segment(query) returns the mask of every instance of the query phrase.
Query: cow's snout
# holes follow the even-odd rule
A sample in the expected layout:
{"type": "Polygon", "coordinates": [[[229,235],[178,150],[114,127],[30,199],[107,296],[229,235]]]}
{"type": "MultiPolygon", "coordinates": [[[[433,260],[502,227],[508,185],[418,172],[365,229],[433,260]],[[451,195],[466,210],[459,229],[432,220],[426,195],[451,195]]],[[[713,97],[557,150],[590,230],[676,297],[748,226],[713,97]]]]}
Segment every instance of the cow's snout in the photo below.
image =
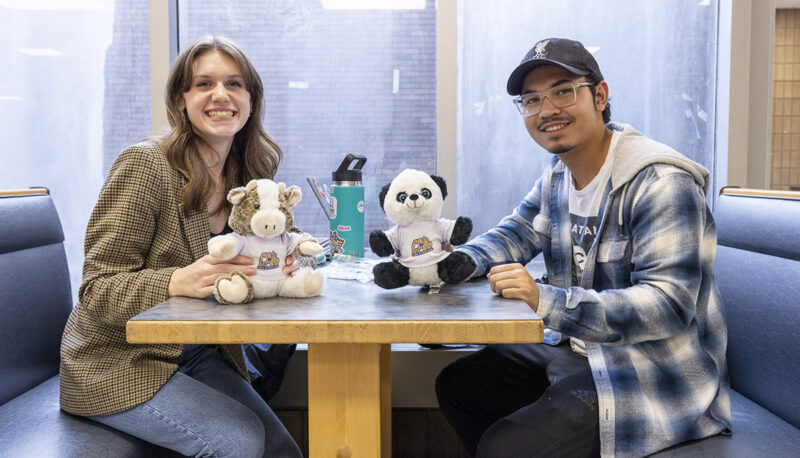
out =
{"type": "Polygon", "coordinates": [[[285,230],[286,219],[283,213],[277,209],[260,210],[251,218],[251,228],[255,234],[261,237],[273,237],[282,234],[285,230]]]}

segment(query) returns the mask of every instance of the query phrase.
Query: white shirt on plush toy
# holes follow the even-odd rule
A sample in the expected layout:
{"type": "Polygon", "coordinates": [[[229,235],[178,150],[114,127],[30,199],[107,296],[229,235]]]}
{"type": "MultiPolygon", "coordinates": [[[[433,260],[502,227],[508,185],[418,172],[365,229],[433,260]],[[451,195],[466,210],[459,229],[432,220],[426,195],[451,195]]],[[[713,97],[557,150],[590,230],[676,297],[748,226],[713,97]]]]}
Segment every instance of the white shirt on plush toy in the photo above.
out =
{"type": "Polygon", "coordinates": [[[400,252],[400,256],[396,259],[406,267],[423,267],[437,263],[449,255],[449,252],[442,249],[442,244],[448,242],[455,226],[455,220],[438,218],[434,221],[427,221],[417,222],[404,226],[397,225],[384,232],[395,250],[400,252]]]}
{"type": "Polygon", "coordinates": [[[283,271],[284,262],[287,255],[293,252],[302,239],[301,235],[296,233],[284,233],[279,236],[270,238],[260,238],[242,235],[237,233],[228,234],[236,240],[237,250],[240,254],[253,258],[257,261],[253,266],[257,268],[257,274],[251,278],[255,280],[279,280],[287,277],[283,271]]]}

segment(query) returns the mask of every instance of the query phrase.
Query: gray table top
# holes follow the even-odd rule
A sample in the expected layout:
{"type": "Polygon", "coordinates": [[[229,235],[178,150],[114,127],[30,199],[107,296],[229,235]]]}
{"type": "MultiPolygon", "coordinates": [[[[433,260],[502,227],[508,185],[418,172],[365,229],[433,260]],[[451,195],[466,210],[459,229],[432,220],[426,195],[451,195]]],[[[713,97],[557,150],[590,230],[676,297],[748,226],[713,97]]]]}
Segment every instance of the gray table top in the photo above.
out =
{"type": "Polygon", "coordinates": [[[134,317],[131,321],[362,321],[468,320],[540,320],[535,312],[523,301],[503,298],[490,291],[487,280],[479,280],[457,285],[443,284],[439,294],[429,294],[426,288],[408,286],[392,290],[385,290],[371,283],[328,278],[322,295],[311,298],[273,298],[259,299],[244,305],[221,305],[212,298],[202,299],[174,297],[134,317]]]}

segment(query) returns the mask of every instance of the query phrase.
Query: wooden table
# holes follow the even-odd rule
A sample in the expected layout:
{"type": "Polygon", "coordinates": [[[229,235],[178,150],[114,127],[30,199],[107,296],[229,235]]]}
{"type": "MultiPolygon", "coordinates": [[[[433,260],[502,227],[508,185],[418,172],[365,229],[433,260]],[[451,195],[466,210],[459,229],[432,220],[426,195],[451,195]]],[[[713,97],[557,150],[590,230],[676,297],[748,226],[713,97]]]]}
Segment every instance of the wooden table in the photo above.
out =
{"type": "Polygon", "coordinates": [[[391,343],[537,343],[542,341],[543,325],[538,316],[522,301],[501,298],[490,291],[486,281],[443,286],[439,294],[429,295],[426,289],[414,287],[384,290],[372,284],[349,280],[329,279],[322,296],[304,299],[274,298],[258,300],[246,305],[220,305],[212,299],[201,300],[175,296],[127,322],[128,343],[232,344],[247,343],[308,343],[309,452],[312,457],[391,457],[391,343]]]}

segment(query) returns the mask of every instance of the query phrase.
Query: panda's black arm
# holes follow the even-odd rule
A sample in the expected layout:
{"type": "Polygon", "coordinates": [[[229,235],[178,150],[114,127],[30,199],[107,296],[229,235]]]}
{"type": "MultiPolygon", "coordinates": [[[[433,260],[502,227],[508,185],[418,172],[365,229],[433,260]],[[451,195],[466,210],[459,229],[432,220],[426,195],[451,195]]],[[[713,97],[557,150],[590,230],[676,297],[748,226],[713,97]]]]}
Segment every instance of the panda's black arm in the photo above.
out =
{"type": "Polygon", "coordinates": [[[395,252],[388,238],[383,231],[375,230],[370,233],[369,240],[370,247],[373,253],[381,257],[389,256],[395,252]]]}
{"type": "Polygon", "coordinates": [[[456,245],[460,245],[468,241],[472,231],[473,225],[471,220],[469,217],[465,217],[459,216],[456,221],[454,227],[452,234],[450,238],[450,244],[454,246],[456,245]]]}

